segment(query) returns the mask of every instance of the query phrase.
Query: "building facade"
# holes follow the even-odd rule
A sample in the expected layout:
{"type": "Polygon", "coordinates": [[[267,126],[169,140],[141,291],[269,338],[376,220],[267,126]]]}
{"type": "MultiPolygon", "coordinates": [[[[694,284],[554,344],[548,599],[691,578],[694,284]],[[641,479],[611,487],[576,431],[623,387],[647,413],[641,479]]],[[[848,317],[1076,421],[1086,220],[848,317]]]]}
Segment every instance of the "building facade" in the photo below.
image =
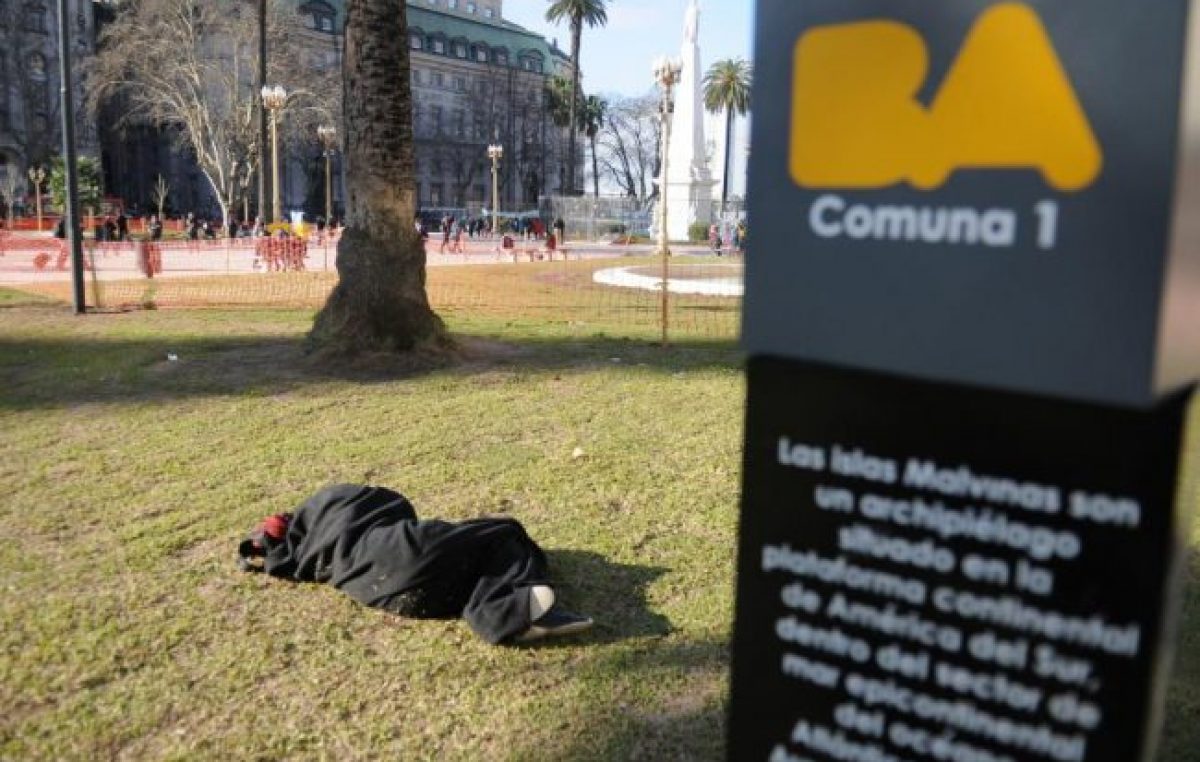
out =
{"type": "MultiPolygon", "coordinates": [[[[502,0],[408,0],[408,19],[413,91],[418,199],[424,208],[465,208],[473,213],[491,205],[491,167],[486,146],[499,143],[505,151],[497,173],[501,210],[535,209],[541,196],[567,194],[568,133],[553,121],[547,94],[548,80],[554,76],[570,77],[570,60],[557,46],[503,18],[502,0]]],[[[579,166],[583,141],[578,141],[576,161],[579,166]]]]}
{"type": "MultiPolygon", "coordinates": [[[[535,209],[540,196],[566,193],[567,129],[553,124],[546,90],[551,76],[570,76],[570,57],[543,38],[503,19],[503,0],[408,0],[407,13],[413,105],[415,164],[418,203],[427,214],[456,209],[474,215],[491,208],[491,167],[487,146],[498,142],[505,150],[498,177],[502,211],[535,209]]],[[[171,207],[176,211],[210,212],[212,207],[203,178],[161,130],[146,128],[104,133],[105,188],[128,203],[146,208],[156,176],[163,173],[172,187],[171,207]]],[[[316,137],[315,126],[284,110],[280,183],[284,212],[324,213],[326,151],[316,137]]],[[[305,71],[337,88],[343,51],[345,14],[343,0],[295,0],[296,39],[302,49],[298,61],[305,71]]],[[[332,156],[334,212],[343,213],[342,162],[336,152],[332,156]]],[[[329,124],[342,133],[340,115],[332,113],[329,124]]],[[[582,163],[582,139],[577,147],[576,162],[582,163]]]]}
{"type": "MultiPolygon", "coordinates": [[[[425,213],[454,210],[477,214],[491,207],[491,166],[486,147],[495,143],[505,148],[497,179],[501,210],[535,210],[540,196],[566,194],[567,130],[552,121],[546,88],[552,76],[570,77],[570,57],[544,38],[504,19],[503,0],[407,0],[417,200],[425,213]]],[[[304,0],[297,8],[313,68],[340,67],[345,9],[339,0],[304,0]]],[[[306,152],[291,152],[284,168],[283,189],[286,208],[314,208],[313,191],[324,177],[320,151],[311,146],[306,152]]],[[[335,182],[335,207],[341,207],[340,182],[335,182]]],[[[576,162],[582,164],[582,141],[578,141],[576,162]]]]}
{"type": "MultiPolygon", "coordinates": [[[[45,166],[51,158],[61,153],[60,58],[58,4],[50,0],[0,0],[0,194],[8,201],[9,178],[15,178],[23,189],[25,173],[31,166],[45,166]]],[[[68,0],[72,53],[76,65],[93,53],[95,41],[93,2],[89,0],[68,0]]],[[[82,95],[84,83],[76,77],[75,88],[77,142],[82,154],[94,155],[98,150],[96,130],[92,121],[86,118],[82,95]]]]}

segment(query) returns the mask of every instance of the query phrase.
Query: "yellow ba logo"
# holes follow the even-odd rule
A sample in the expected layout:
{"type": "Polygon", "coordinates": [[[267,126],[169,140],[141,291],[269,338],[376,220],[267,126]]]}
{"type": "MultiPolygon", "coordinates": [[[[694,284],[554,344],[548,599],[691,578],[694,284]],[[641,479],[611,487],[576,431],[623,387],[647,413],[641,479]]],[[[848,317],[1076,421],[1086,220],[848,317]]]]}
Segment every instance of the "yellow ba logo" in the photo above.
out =
{"type": "Polygon", "coordinates": [[[956,169],[1037,169],[1051,187],[1063,192],[1087,188],[1099,176],[1103,162],[1102,151],[1042,23],[1032,8],[1020,3],[1004,3],[989,8],[976,23],[929,108],[915,98],[928,76],[929,56],[924,40],[912,27],[892,21],[869,21],[814,28],[802,36],[795,49],[790,171],[795,182],[806,188],[874,189],[906,181],[925,191],[942,186],[956,169]]]}

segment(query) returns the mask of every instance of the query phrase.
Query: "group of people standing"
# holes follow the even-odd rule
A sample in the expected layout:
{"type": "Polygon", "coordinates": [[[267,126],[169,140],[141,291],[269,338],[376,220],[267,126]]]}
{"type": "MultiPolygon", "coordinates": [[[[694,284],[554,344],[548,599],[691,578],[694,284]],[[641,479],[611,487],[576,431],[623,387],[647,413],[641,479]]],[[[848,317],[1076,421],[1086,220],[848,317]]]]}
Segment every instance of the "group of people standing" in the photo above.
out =
{"type": "MultiPolygon", "coordinates": [[[[485,217],[460,219],[453,215],[444,215],[438,223],[441,240],[440,253],[464,253],[463,245],[467,238],[490,237],[494,232],[491,219],[485,217]]],[[[548,241],[552,247],[556,243],[561,242],[565,226],[561,218],[557,218],[549,229],[541,218],[518,218],[513,220],[506,220],[500,224],[500,233],[548,241]]],[[[423,239],[428,239],[431,233],[430,226],[423,218],[418,216],[414,223],[417,234],[423,239]]]]}
{"type": "MultiPolygon", "coordinates": [[[[441,219],[440,230],[442,236],[441,253],[446,253],[447,249],[453,253],[463,253],[464,238],[474,238],[478,236],[491,235],[491,222],[480,218],[462,220],[448,214],[441,219]]],[[[423,220],[417,219],[417,231],[424,240],[430,236],[423,220]]]]}
{"type": "Polygon", "coordinates": [[[226,224],[219,219],[209,218],[202,218],[193,213],[188,213],[184,222],[184,231],[188,240],[215,240],[220,237],[239,238],[260,236],[265,234],[265,227],[260,217],[256,217],[253,221],[243,221],[231,216],[226,224]]]}
{"type": "Polygon", "coordinates": [[[97,240],[102,241],[108,241],[121,242],[130,240],[129,233],[128,219],[122,210],[116,216],[106,215],[101,223],[95,226],[94,233],[97,240]]]}
{"type": "MultiPolygon", "coordinates": [[[[96,241],[113,242],[123,242],[131,240],[129,228],[128,219],[122,211],[115,216],[106,214],[103,219],[96,222],[93,227],[93,234],[96,241]]],[[[66,218],[60,217],[56,223],[53,232],[54,237],[60,239],[66,239],[66,218]]]]}
{"type": "Polygon", "coordinates": [[[727,241],[723,238],[721,228],[715,223],[710,225],[708,233],[708,241],[710,246],[719,257],[723,254],[727,244],[732,244],[731,253],[741,253],[745,245],[747,230],[745,220],[737,222],[729,233],[731,240],[727,241]]]}
{"type": "MultiPolygon", "coordinates": [[[[242,221],[232,216],[226,224],[218,218],[205,218],[189,212],[183,221],[183,232],[187,239],[194,241],[203,239],[214,241],[221,237],[234,238],[258,237],[267,235],[267,229],[261,218],[257,217],[252,221],[242,221]]],[[[133,240],[130,231],[129,218],[122,210],[115,215],[107,215],[96,221],[91,230],[96,241],[111,242],[125,242],[133,240]]],[[[158,214],[152,214],[147,219],[144,229],[149,241],[161,241],[164,234],[164,223],[158,214]]],[[[318,235],[334,234],[341,225],[336,218],[327,220],[322,216],[316,219],[315,226],[318,235]]],[[[66,239],[66,222],[61,217],[56,223],[53,234],[57,238],[66,239]]],[[[287,234],[281,230],[276,234],[287,234]]]]}
{"type": "MultiPolygon", "coordinates": [[[[251,220],[241,220],[231,216],[226,224],[219,219],[200,218],[193,213],[189,213],[185,219],[184,230],[188,240],[214,240],[220,237],[236,238],[262,237],[268,234],[266,225],[260,216],[251,220]]],[[[327,219],[323,216],[318,216],[315,222],[315,227],[319,235],[335,232],[341,226],[337,218],[327,219]]],[[[281,228],[273,234],[291,236],[286,230],[281,228]]]]}

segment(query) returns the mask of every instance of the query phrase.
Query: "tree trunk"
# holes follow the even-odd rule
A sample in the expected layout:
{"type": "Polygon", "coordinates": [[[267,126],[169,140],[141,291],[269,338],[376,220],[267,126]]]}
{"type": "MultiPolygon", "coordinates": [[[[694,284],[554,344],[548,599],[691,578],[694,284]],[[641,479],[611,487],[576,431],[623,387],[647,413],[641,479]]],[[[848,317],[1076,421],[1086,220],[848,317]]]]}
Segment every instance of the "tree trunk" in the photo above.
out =
{"type": "Polygon", "coordinates": [[[723,216],[725,211],[730,183],[730,172],[732,164],[731,158],[732,148],[731,144],[733,124],[733,107],[727,107],[727,114],[725,136],[725,146],[724,167],[722,181],[721,204],[721,212],[723,216]]]}
{"type": "Polygon", "coordinates": [[[596,147],[596,135],[593,133],[590,138],[591,144],[593,169],[594,191],[594,196],[597,200],[599,196],[599,185],[598,162],[596,147]]]}
{"type": "Polygon", "coordinates": [[[201,168],[202,173],[209,184],[215,198],[221,211],[222,221],[223,227],[227,227],[228,223],[229,208],[232,201],[231,194],[212,174],[201,168]]]}
{"type": "Polygon", "coordinates": [[[406,351],[434,345],[446,346],[449,342],[443,323],[432,310],[427,299],[424,244],[413,229],[416,209],[408,45],[404,0],[348,0],[344,64],[346,226],[339,241],[336,265],[340,279],[309,333],[310,348],[349,354],[376,351],[406,351]]]}
{"type": "Polygon", "coordinates": [[[568,167],[567,176],[569,187],[566,195],[573,196],[576,191],[576,151],[577,111],[580,71],[580,50],[582,26],[582,18],[573,18],[571,22],[572,44],[572,84],[569,108],[569,134],[568,167]]]}

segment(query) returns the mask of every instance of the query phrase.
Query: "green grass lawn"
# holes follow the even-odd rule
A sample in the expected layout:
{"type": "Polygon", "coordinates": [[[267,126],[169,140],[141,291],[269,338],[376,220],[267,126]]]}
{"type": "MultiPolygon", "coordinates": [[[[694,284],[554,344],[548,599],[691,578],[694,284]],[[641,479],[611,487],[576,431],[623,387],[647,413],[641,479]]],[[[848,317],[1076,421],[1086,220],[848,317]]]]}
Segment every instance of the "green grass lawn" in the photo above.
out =
{"type": "MultiPolygon", "coordinates": [[[[744,386],[738,354],[731,343],[683,342],[668,350],[611,337],[604,326],[448,315],[469,349],[463,363],[419,373],[401,363],[315,369],[300,355],[299,340],[312,318],[306,311],[159,311],[73,317],[62,307],[29,304],[0,290],[0,580],[0,759],[361,759],[702,760],[723,758],[744,386]],[[566,603],[598,618],[593,636],[530,649],[488,647],[459,622],[413,622],[360,607],[334,590],[239,574],[233,560],[238,539],[262,516],[292,507],[330,481],[368,481],[404,491],[424,515],[458,519],[489,513],[515,516],[548,551],[566,603]]],[[[1195,584],[1189,590],[1162,761],[1200,760],[1200,598],[1195,584]]]]}

